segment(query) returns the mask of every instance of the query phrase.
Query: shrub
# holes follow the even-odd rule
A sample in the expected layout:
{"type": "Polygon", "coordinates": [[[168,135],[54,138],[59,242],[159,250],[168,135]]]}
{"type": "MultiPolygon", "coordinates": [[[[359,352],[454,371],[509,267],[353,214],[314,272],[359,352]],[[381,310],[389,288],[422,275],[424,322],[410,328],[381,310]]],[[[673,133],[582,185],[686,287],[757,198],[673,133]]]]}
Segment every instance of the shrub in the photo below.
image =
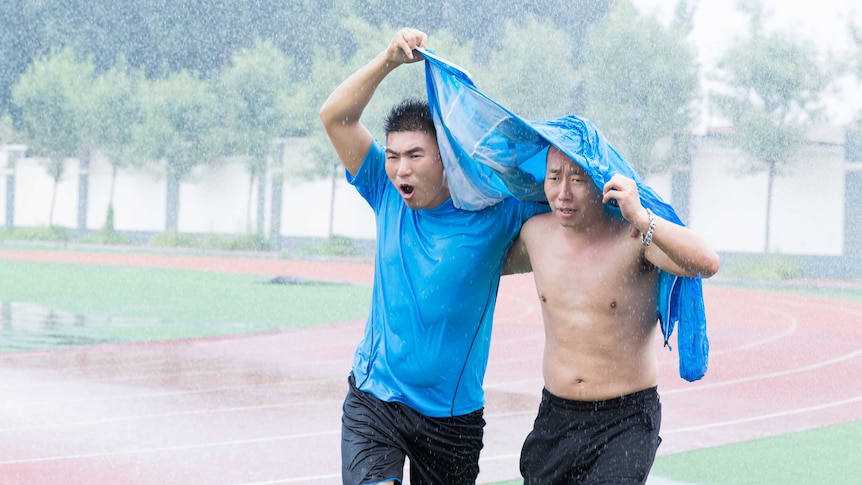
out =
{"type": "Polygon", "coordinates": [[[733,261],[727,267],[722,269],[721,274],[740,279],[770,281],[797,279],[805,277],[806,273],[804,265],[800,258],[778,254],[767,254],[756,258],[733,261]]]}

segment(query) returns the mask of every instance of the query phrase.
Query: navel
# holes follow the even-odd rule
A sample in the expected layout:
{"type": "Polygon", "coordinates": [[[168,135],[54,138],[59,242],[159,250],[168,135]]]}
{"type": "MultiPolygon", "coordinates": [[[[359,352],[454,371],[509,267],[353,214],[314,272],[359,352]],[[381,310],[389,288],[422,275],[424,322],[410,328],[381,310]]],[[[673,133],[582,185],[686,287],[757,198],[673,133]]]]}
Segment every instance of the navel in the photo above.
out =
{"type": "Polygon", "coordinates": [[[613,302],[612,300],[609,306],[611,307],[609,308],[615,309],[617,306],[617,302],[614,300],[613,302]]]}
{"type": "Polygon", "coordinates": [[[547,301],[545,296],[544,295],[540,295],[540,299],[544,304],[547,301]]]}

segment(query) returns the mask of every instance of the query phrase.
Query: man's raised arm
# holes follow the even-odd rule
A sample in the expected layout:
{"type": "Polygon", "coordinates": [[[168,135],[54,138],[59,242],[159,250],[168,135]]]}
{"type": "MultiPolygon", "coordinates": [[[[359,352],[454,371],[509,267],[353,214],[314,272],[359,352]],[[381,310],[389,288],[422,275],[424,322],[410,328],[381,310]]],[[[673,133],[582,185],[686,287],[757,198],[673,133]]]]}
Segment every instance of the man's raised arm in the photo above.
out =
{"type": "Polygon", "coordinates": [[[356,174],[372,143],[372,134],[360,121],[361,115],[382,80],[399,65],[422,60],[422,56],[412,50],[417,47],[426,47],[427,35],[415,29],[406,28],[398,31],[387,48],[344,81],[332,92],[319,111],[319,115],[326,131],[340,159],[345,167],[352,175],[356,174]]]}

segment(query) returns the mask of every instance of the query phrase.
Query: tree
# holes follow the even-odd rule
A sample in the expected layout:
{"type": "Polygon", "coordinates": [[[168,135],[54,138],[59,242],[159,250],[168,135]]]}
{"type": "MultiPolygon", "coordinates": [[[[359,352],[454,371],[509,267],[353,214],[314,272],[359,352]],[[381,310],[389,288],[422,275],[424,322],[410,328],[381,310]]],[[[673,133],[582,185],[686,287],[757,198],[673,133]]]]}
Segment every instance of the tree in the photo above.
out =
{"type": "Polygon", "coordinates": [[[25,9],[24,5],[28,0],[6,0],[0,3],[0,114],[9,113],[17,120],[20,116],[11,99],[11,89],[39,53],[41,49],[42,36],[33,34],[38,31],[37,27],[42,19],[33,9],[25,9]]]}
{"type": "Polygon", "coordinates": [[[133,148],[132,127],[141,120],[140,96],[138,90],[142,75],[129,69],[124,59],[120,59],[116,66],[96,77],[89,91],[89,98],[84,109],[85,123],[85,137],[94,149],[105,155],[108,159],[112,169],[107,211],[104,229],[111,233],[114,229],[113,225],[114,211],[113,202],[115,190],[117,171],[131,165],[135,162],[132,152],[133,148]]]}
{"type": "Polygon", "coordinates": [[[716,97],[718,107],[733,123],[732,143],[748,156],[750,165],[745,169],[751,172],[767,171],[767,195],[764,252],[770,252],[770,223],[774,182],[791,164],[794,154],[805,141],[805,135],[819,106],[817,102],[827,86],[827,78],[819,65],[814,46],[790,32],[763,32],[764,13],[760,0],[755,0],[743,5],[750,18],[750,38],[736,41],[718,62],[719,75],[729,91],[716,97]]]}
{"type": "Polygon", "coordinates": [[[291,134],[304,134],[307,130],[308,119],[312,116],[305,85],[297,81],[293,75],[295,71],[293,60],[285,55],[270,42],[264,41],[256,44],[253,48],[240,50],[233,56],[231,64],[223,73],[220,80],[220,89],[227,126],[233,151],[246,159],[249,173],[249,187],[247,207],[247,226],[251,230],[251,199],[255,180],[259,181],[257,221],[257,233],[263,232],[263,209],[265,197],[264,183],[268,164],[266,160],[272,156],[274,139],[291,134]]]}
{"type": "Polygon", "coordinates": [[[541,20],[533,15],[519,24],[511,20],[506,22],[500,48],[491,52],[488,57],[489,62],[474,73],[474,81],[490,96],[522,117],[530,119],[545,119],[572,113],[575,102],[576,71],[571,61],[574,47],[570,34],[556,28],[550,20],[541,20]],[[530,42],[523,41],[532,38],[530,42]]]}
{"type": "Polygon", "coordinates": [[[621,0],[603,22],[590,28],[585,45],[583,63],[579,72],[586,98],[585,114],[641,175],[659,172],[675,162],[675,157],[657,154],[657,143],[678,134],[690,132],[694,117],[694,102],[698,92],[698,72],[694,48],[686,39],[691,27],[690,14],[683,3],[671,25],[665,28],[655,17],[639,15],[629,0],[621,0]]]}
{"type": "Polygon", "coordinates": [[[64,173],[64,159],[78,155],[82,147],[82,132],[83,108],[88,90],[94,75],[94,68],[91,61],[81,63],[77,62],[71,49],[67,48],[59,52],[37,59],[21,77],[12,90],[13,100],[21,111],[23,122],[22,130],[34,154],[45,158],[45,168],[54,182],[48,224],[52,227],[57,185],[64,173]]]}
{"type": "Polygon", "coordinates": [[[140,124],[133,126],[132,137],[136,152],[148,160],[164,163],[167,180],[166,203],[166,231],[176,232],[178,228],[179,198],[180,183],[188,178],[195,166],[216,162],[222,150],[225,134],[219,123],[218,99],[207,82],[186,70],[165,79],[153,81],[143,85],[141,103],[142,115],[140,124]]]}

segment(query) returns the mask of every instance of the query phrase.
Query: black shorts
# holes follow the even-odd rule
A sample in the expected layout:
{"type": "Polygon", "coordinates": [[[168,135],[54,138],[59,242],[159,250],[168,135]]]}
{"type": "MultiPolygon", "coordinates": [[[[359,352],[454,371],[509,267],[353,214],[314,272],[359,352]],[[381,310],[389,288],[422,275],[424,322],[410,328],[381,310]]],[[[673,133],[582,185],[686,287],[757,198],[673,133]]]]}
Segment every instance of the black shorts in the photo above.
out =
{"type": "Polygon", "coordinates": [[[655,387],[610,400],[594,402],[574,401],[557,397],[544,390],[534,428],[526,439],[521,452],[520,468],[525,485],[584,484],[642,484],[646,481],[660,443],[661,405],[657,391],[655,387]]]}
{"type": "Polygon", "coordinates": [[[482,409],[466,415],[442,418],[433,418],[425,416],[404,404],[396,402],[385,402],[368,393],[357,390],[352,374],[349,378],[349,389],[343,405],[342,430],[342,480],[344,485],[358,485],[373,484],[389,480],[402,481],[405,456],[410,458],[410,484],[449,485],[474,485],[479,471],[479,456],[482,445],[484,422],[482,409]]]}

